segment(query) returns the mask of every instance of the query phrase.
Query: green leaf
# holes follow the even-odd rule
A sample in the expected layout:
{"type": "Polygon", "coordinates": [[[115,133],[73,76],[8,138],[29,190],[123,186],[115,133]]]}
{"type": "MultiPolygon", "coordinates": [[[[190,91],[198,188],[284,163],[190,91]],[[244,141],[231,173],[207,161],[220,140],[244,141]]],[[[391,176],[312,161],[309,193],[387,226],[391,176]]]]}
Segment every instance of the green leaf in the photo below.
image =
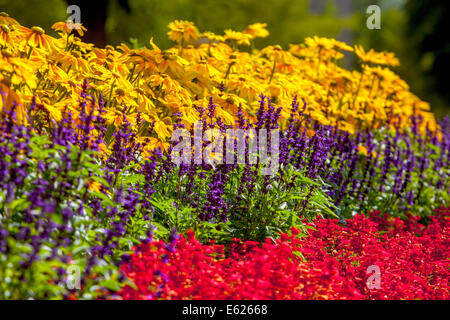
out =
{"type": "Polygon", "coordinates": [[[109,146],[111,141],[111,138],[113,134],[114,133],[116,128],[114,124],[112,124],[108,126],[105,136],[105,142],[107,146],[109,146]]]}
{"type": "Polygon", "coordinates": [[[13,212],[16,211],[21,211],[26,209],[31,203],[31,202],[26,199],[22,198],[21,199],[17,199],[8,204],[8,206],[13,212]]]}

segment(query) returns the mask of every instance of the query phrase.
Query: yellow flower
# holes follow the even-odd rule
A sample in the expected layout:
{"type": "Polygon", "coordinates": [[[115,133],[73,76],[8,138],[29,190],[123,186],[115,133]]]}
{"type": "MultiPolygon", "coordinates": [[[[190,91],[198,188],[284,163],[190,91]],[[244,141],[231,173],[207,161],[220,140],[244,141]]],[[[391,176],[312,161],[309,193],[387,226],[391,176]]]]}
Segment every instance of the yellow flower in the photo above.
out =
{"type": "Polygon", "coordinates": [[[72,34],[70,34],[69,37],[69,41],[75,49],[78,49],[83,52],[90,51],[94,48],[94,44],[90,43],[86,43],[81,40],[80,38],[76,37],[72,34]]]}
{"type": "MultiPolygon", "coordinates": [[[[181,111],[183,123],[189,128],[198,118],[197,106],[207,107],[209,96],[217,104],[215,115],[227,124],[234,124],[238,106],[242,107],[245,115],[253,119],[259,107],[259,93],[269,95],[275,108],[289,106],[294,96],[305,99],[309,116],[319,123],[335,125],[352,134],[364,128],[382,126],[388,117],[396,120],[401,127],[409,126],[408,120],[411,115],[421,115],[424,120],[420,127],[421,133],[428,127],[437,131],[437,125],[432,113],[428,112],[429,105],[410,92],[407,83],[386,67],[398,65],[398,61],[391,53],[366,51],[359,46],[354,47],[356,54],[363,63],[363,72],[344,69],[334,61],[344,56],[342,51],[353,51],[352,47],[334,39],[315,37],[307,38],[303,44],[290,45],[287,52],[277,45],[247,52],[238,50],[237,45],[250,45],[253,38],[269,36],[264,23],[254,23],[241,32],[226,30],[224,36],[208,32],[200,33],[191,21],[174,21],[169,26],[169,37],[180,45],[163,51],[150,40],[150,47],[131,49],[123,43],[115,48],[109,45],[102,49],[86,43],[79,38],[86,29],[81,25],[74,24],[74,33],[65,22],[57,22],[52,27],[64,36],[55,39],[49,36],[39,27],[27,28],[20,25],[6,14],[0,13],[0,53],[1,110],[7,109],[17,102],[20,121],[26,121],[26,111],[33,97],[57,121],[64,109],[70,110],[76,118],[79,113],[79,99],[83,81],[88,79],[90,96],[98,98],[101,94],[105,101],[107,123],[121,123],[126,105],[129,121],[134,125],[138,110],[146,121],[155,121],[155,137],[138,137],[150,141],[144,155],[149,154],[152,147],[167,148],[172,128],[172,113],[181,111]]],[[[280,118],[280,127],[286,127],[289,109],[283,108],[280,118]]],[[[108,154],[107,146],[102,145],[103,154],[108,154]]],[[[312,130],[305,128],[308,135],[315,134],[312,130]]]]}
{"type": "Polygon", "coordinates": [[[128,74],[128,69],[126,65],[127,57],[114,50],[111,50],[107,48],[101,49],[94,48],[91,53],[89,57],[89,63],[95,63],[99,65],[106,66],[110,70],[114,72],[118,72],[122,74],[128,74]]]}
{"type": "MultiPolygon", "coordinates": [[[[183,55],[184,61],[189,62],[186,64],[190,64],[189,61],[193,63],[198,62],[202,60],[206,60],[208,56],[206,53],[192,45],[188,45],[184,48],[183,53],[183,55]]],[[[209,45],[207,44],[202,44],[205,45],[209,45]]]]}
{"type": "Polygon", "coordinates": [[[253,39],[253,36],[249,34],[245,34],[241,32],[237,32],[230,29],[226,29],[228,30],[225,30],[225,40],[231,40],[236,42],[237,44],[242,45],[250,45],[250,40],[253,39]]]}
{"type": "Polygon", "coordinates": [[[8,87],[12,84],[6,79],[2,79],[0,82],[0,114],[6,111],[10,111],[13,107],[16,114],[16,120],[22,123],[26,123],[26,111],[24,105],[21,100],[20,96],[8,87]]]}
{"type": "Polygon", "coordinates": [[[197,40],[199,37],[199,31],[192,22],[188,21],[180,20],[181,21],[175,20],[174,22],[170,22],[168,26],[170,30],[168,33],[169,39],[181,44],[181,41],[188,42],[192,40],[197,40]]]}
{"type": "Polygon", "coordinates": [[[144,92],[144,90],[140,88],[136,88],[132,94],[137,103],[137,110],[153,116],[157,115],[156,114],[156,108],[154,104],[150,98],[156,99],[154,93],[151,89],[147,88],[144,92]]]}
{"type": "Polygon", "coordinates": [[[57,62],[61,63],[61,66],[66,70],[70,69],[69,68],[70,66],[71,70],[79,71],[90,72],[91,69],[89,64],[87,60],[84,59],[80,53],[74,50],[73,50],[69,52],[65,51],[61,51],[55,55],[51,57],[57,62]]]}
{"type": "Polygon", "coordinates": [[[22,29],[24,36],[25,41],[26,40],[27,44],[33,47],[43,48],[45,50],[50,51],[55,49],[56,47],[55,43],[55,39],[45,34],[45,30],[40,27],[35,26],[30,29],[26,28],[22,28],[22,29]]]}
{"type": "Polygon", "coordinates": [[[264,54],[268,56],[270,60],[284,63],[288,63],[291,61],[292,55],[288,52],[284,51],[279,45],[274,45],[276,46],[268,46],[262,50],[261,49],[261,54],[264,54]]]}
{"type": "Polygon", "coordinates": [[[253,36],[253,37],[264,38],[268,36],[269,36],[269,31],[265,28],[267,25],[267,23],[257,23],[250,25],[242,32],[245,34],[249,34],[253,36]]]}
{"type": "Polygon", "coordinates": [[[0,45],[3,46],[9,46],[15,39],[15,38],[12,34],[10,29],[7,24],[2,24],[0,27],[0,45]]]}
{"type": "Polygon", "coordinates": [[[62,113],[61,110],[54,106],[51,102],[47,97],[42,97],[36,96],[36,103],[42,107],[42,108],[48,112],[48,113],[52,118],[53,119],[57,121],[61,121],[62,117],[62,113]]]}
{"type": "Polygon", "coordinates": [[[5,24],[9,26],[14,25],[19,25],[19,23],[14,19],[9,16],[8,13],[2,12],[0,12],[0,24],[5,24]]]}
{"type": "Polygon", "coordinates": [[[98,182],[93,180],[89,180],[87,183],[88,185],[88,189],[93,192],[100,192],[101,190],[102,184],[101,184],[98,182]]]}
{"type": "Polygon", "coordinates": [[[228,88],[234,92],[238,93],[238,96],[248,100],[250,103],[258,99],[258,95],[260,94],[262,90],[258,82],[257,82],[251,77],[243,75],[239,75],[233,74],[227,83],[228,88]]]}
{"type": "Polygon", "coordinates": [[[0,69],[3,72],[7,71],[11,75],[9,79],[13,85],[18,85],[23,82],[27,83],[28,87],[34,87],[36,77],[34,73],[33,67],[27,59],[17,58],[8,50],[5,49],[1,51],[2,57],[0,61],[0,69]]]}
{"type": "Polygon", "coordinates": [[[398,60],[394,55],[393,53],[383,52],[376,52],[372,49],[371,49],[367,52],[364,50],[362,46],[356,44],[355,48],[355,52],[359,59],[364,63],[370,63],[382,65],[396,66],[400,65],[398,60]]]}
{"type": "Polygon", "coordinates": [[[141,137],[137,140],[142,144],[140,145],[146,145],[146,147],[143,155],[148,157],[152,155],[153,151],[157,148],[160,148],[163,152],[168,150],[170,146],[169,142],[164,142],[161,140],[157,138],[149,137],[141,137]]]}
{"type": "Polygon", "coordinates": [[[220,117],[225,125],[233,125],[235,124],[235,120],[233,116],[227,111],[223,108],[219,106],[218,106],[215,111],[217,117],[220,117]]]}
{"type": "Polygon", "coordinates": [[[181,57],[173,50],[169,49],[169,50],[162,51],[157,55],[155,55],[155,61],[158,63],[160,72],[167,73],[177,78],[183,77],[184,71],[184,66],[189,64],[185,59],[181,57]]]}
{"type": "Polygon", "coordinates": [[[368,154],[368,151],[366,147],[361,145],[359,145],[358,148],[358,152],[363,154],[366,155],[368,154]]]}
{"type": "Polygon", "coordinates": [[[322,60],[339,59],[343,57],[343,54],[339,50],[349,51],[353,51],[353,48],[344,43],[331,38],[327,38],[314,36],[313,38],[309,37],[305,39],[305,44],[313,51],[318,55],[318,59],[322,60]]]}
{"type": "MultiPolygon", "coordinates": [[[[358,152],[365,155],[366,156],[368,155],[368,151],[366,147],[361,145],[358,145],[358,152]]],[[[372,151],[371,156],[375,158],[377,155],[375,151],[372,151]]]]}
{"type": "Polygon", "coordinates": [[[121,88],[118,88],[114,90],[114,92],[113,97],[116,99],[119,104],[119,106],[125,106],[130,107],[134,102],[132,99],[131,95],[130,97],[130,92],[121,88]]]}
{"type": "Polygon", "coordinates": [[[334,45],[334,43],[333,39],[332,39],[321,37],[313,36],[315,37],[307,37],[305,40],[305,44],[309,47],[314,49],[318,48],[319,49],[329,50],[333,49],[334,45]]]}
{"type": "Polygon", "coordinates": [[[54,24],[53,23],[52,29],[63,32],[63,33],[68,34],[72,32],[72,30],[76,30],[79,36],[83,36],[85,31],[87,31],[87,29],[80,23],[74,23],[73,21],[69,20],[65,22],[58,22],[54,24]]]}
{"type": "Polygon", "coordinates": [[[350,46],[343,42],[335,40],[336,39],[332,39],[334,40],[334,43],[335,47],[341,50],[352,52],[355,50],[350,46]]]}
{"type": "Polygon", "coordinates": [[[203,35],[202,36],[206,38],[211,42],[223,42],[225,41],[225,37],[220,35],[217,35],[211,32],[205,32],[201,34],[203,35]]]}
{"type": "MultiPolygon", "coordinates": [[[[229,57],[233,51],[233,50],[228,44],[224,43],[212,43],[210,46],[209,50],[210,52],[210,56],[214,59],[213,61],[217,63],[221,63],[229,57]]],[[[200,46],[201,50],[202,46],[200,46]]]]}
{"type": "Polygon", "coordinates": [[[312,57],[316,55],[316,53],[312,50],[311,49],[306,47],[303,45],[293,44],[289,44],[289,52],[294,55],[296,56],[303,57],[312,57]]]}
{"type": "Polygon", "coordinates": [[[171,134],[167,125],[164,121],[162,121],[158,118],[157,117],[154,121],[154,130],[158,136],[158,139],[159,137],[160,141],[164,141],[171,136],[171,134]]]}

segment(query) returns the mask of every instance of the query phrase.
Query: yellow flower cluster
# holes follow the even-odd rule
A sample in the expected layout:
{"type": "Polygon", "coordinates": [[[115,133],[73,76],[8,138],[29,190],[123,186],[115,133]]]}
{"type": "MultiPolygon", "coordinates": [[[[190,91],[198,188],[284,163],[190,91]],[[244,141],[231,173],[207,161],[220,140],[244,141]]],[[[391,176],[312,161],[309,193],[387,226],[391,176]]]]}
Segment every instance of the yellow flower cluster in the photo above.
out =
{"type": "Polygon", "coordinates": [[[101,94],[106,103],[106,118],[109,124],[119,124],[126,106],[127,117],[133,124],[139,111],[142,119],[155,123],[156,136],[151,139],[152,146],[160,145],[165,148],[172,129],[172,113],[180,112],[187,127],[199,118],[195,107],[206,107],[211,96],[217,106],[215,116],[220,117],[225,124],[233,124],[239,104],[249,117],[254,117],[258,108],[258,96],[262,93],[270,97],[275,105],[284,107],[281,117],[282,122],[289,118],[290,104],[295,95],[306,100],[308,114],[320,123],[335,125],[350,132],[366,127],[376,127],[391,119],[404,126],[412,113],[424,117],[423,124],[434,130],[436,125],[428,105],[409,91],[408,85],[387,67],[398,65],[398,60],[390,53],[367,52],[359,46],[353,47],[333,39],[315,37],[306,39],[305,43],[290,45],[288,52],[276,45],[259,50],[238,50],[252,44],[253,39],[269,35],[265,24],[258,23],[250,26],[241,32],[226,30],[223,36],[208,32],[200,33],[191,21],[170,22],[168,36],[178,44],[169,50],[162,50],[150,40],[150,46],[132,50],[124,44],[115,48],[111,46],[101,49],[78,39],[86,30],[82,25],[69,22],[55,23],[53,27],[59,34],[59,38],[49,37],[41,27],[25,28],[5,13],[0,13],[0,90],[2,95],[0,110],[17,105],[17,119],[24,122],[33,96],[52,119],[58,121],[66,109],[76,116],[78,112],[79,98],[83,81],[87,78],[90,96],[99,98],[101,94]],[[355,54],[360,64],[357,70],[348,70],[340,66],[339,61],[345,53],[355,54]]]}

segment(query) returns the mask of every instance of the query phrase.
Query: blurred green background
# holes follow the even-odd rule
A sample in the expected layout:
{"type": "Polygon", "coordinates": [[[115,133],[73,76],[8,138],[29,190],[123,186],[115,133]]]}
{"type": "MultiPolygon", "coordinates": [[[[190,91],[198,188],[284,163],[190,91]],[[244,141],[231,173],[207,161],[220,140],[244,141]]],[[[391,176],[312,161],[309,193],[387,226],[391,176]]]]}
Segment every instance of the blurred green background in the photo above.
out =
{"type": "MultiPolygon", "coordinates": [[[[69,1],[59,0],[0,0],[0,11],[7,12],[25,26],[38,25],[45,28],[49,34],[54,34],[50,28],[54,22],[66,20],[69,15],[66,11],[68,4],[78,4],[81,9],[81,21],[88,29],[87,40],[101,46],[107,43],[115,45],[124,42],[132,45],[147,44],[151,36],[156,44],[164,49],[173,45],[167,37],[168,23],[176,19],[189,20],[195,22],[200,31],[209,31],[221,33],[228,28],[240,31],[250,24],[258,22],[267,22],[270,33],[268,38],[256,40],[256,47],[262,47],[269,44],[279,44],[287,49],[289,43],[301,43],[305,37],[314,35],[330,37],[334,37],[351,44],[359,43],[365,47],[395,52],[402,64],[394,70],[407,81],[414,93],[424,100],[430,102],[433,111],[441,117],[450,113],[450,94],[448,76],[450,56],[449,26],[450,16],[450,2],[446,1],[388,0],[384,1],[368,0],[173,0],[76,0],[69,1]],[[369,16],[366,12],[367,7],[374,4],[379,5],[381,9],[381,29],[369,30],[366,26],[366,21],[369,16]]],[[[343,62],[350,68],[354,62],[350,56],[343,62]]]]}

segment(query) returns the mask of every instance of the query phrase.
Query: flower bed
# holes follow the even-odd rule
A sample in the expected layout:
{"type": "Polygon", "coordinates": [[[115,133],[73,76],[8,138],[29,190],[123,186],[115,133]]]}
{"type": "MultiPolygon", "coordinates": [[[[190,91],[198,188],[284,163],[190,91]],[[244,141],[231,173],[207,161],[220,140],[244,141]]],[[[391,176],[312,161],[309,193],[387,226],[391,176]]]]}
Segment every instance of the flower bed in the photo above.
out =
{"type": "MultiPolygon", "coordinates": [[[[411,93],[406,84],[387,67],[399,64],[393,54],[365,51],[359,46],[352,47],[333,39],[313,37],[287,51],[275,46],[245,51],[255,38],[268,35],[264,24],[254,24],[241,32],[227,30],[223,36],[199,32],[191,22],[177,21],[169,25],[169,37],[178,44],[163,51],[150,40],[151,48],[119,46],[100,49],[77,38],[86,30],[80,25],[54,24],[59,38],[50,37],[40,27],[26,28],[4,13],[0,13],[0,152],[3,156],[0,160],[0,299],[52,298],[233,299],[448,299],[448,227],[450,148],[450,119],[436,120],[426,104],[411,93]],[[182,141],[168,138],[180,130],[186,137],[195,139],[197,129],[201,136],[217,131],[217,137],[200,141],[200,154],[212,149],[212,140],[226,137],[227,129],[241,130],[259,137],[268,131],[271,157],[276,155],[276,170],[267,176],[261,169],[261,162],[250,162],[250,152],[244,155],[242,162],[220,163],[227,155],[228,149],[207,154],[199,163],[176,163],[172,155],[182,141]],[[355,53],[361,65],[350,71],[338,66],[343,51],[355,53]],[[368,270],[376,272],[375,282],[367,286],[368,270]]],[[[250,135],[227,144],[250,146],[250,135]]],[[[232,149],[233,159],[239,159],[239,150],[232,149]]],[[[189,147],[185,155],[197,152],[189,147]]]]}

